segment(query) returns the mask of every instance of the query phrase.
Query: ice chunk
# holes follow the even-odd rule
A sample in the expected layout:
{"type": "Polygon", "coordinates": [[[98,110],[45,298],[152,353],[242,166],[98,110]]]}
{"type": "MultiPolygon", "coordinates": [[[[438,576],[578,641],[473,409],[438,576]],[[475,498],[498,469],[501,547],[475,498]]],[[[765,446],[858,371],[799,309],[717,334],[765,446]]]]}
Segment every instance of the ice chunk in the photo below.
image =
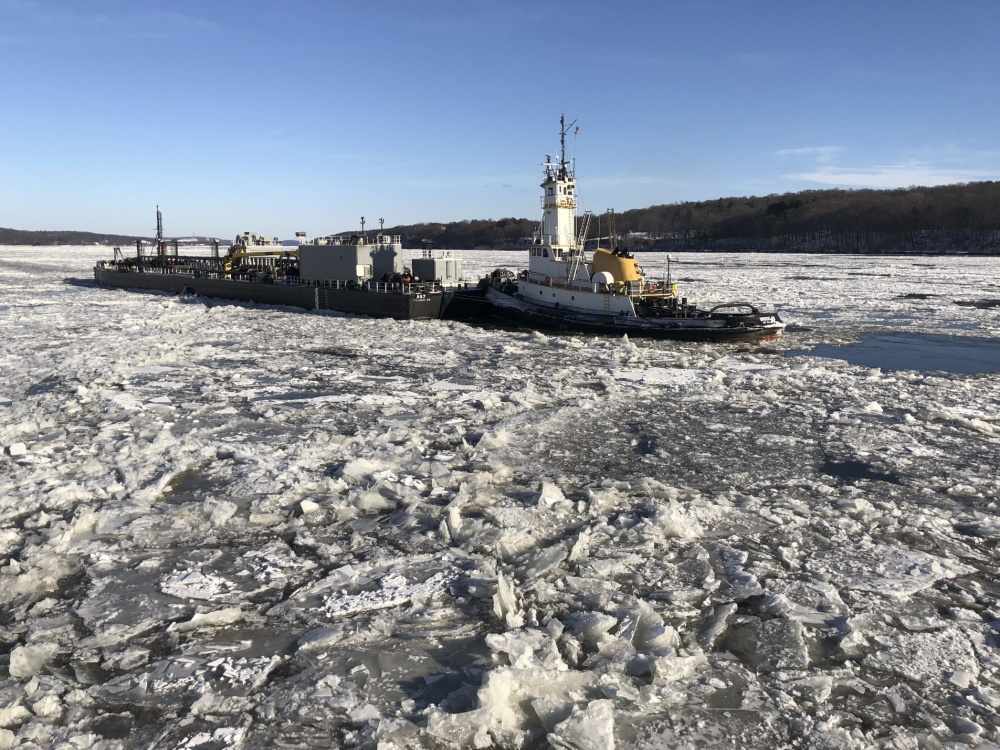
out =
{"type": "Polygon", "coordinates": [[[76,570],[79,563],[71,557],[57,554],[41,554],[33,557],[29,565],[12,558],[4,570],[3,584],[0,588],[0,605],[25,594],[35,595],[58,591],[60,579],[70,575],[76,570]]]}
{"type": "Polygon", "coordinates": [[[238,747],[242,744],[247,732],[245,727],[222,727],[209,732],[199,732],[186,739],[183,743],[178,746],[178,750],[196,750],[203,747],[222,747],[231,748],[238,747]]]}
{"type": "Polygon", "coordinates": [[[18,703],[14,703],[0,708],[0,728],[5,728],[15,727],[31,719],[32,715],[31,711],[24,706],[18,703]]]}
{"type": "Polygon", "coordinates": [[[680,645],[680,639],[676,630],[671,626],[664,624],[662,616],[657,613],[646,601],[639,601],[632,606],[621,620],[615,633],[616,637],[628,640],[638,651],[660,652],[674,648],[680,645]]]}
{"type": "Polygon", "coordinates": [[[544,669],[562,671],[569,669],[560,654],[556,642],[549,632],[534,629],[512,630],[502,634],[490,634],[486,636],[486,643],[495,654],[505,654],[511,666],[516,669],[544,669]]]}
{"type": "Polygon", "coordinates": [[[92,689],[93,694],[112,704],[154,707],[160,710],[172,710],[191,703],[209,691],[230,696],[245,696],[264,685],[272,672],[285,663],[284,657],[276,655],[238,656],[230,655],[207,659],[203,656],[174,655],[157,663],[142,673],[121,676],[92,689]]]}
{"type": "Polygon", "coordinates": [[[589,611],[573,612],[565,618],[565,624],[571,632],[587,644],[594,645],[618,623],[618,618],[605,613],[589,611]]]}
{"type": "Polygon", "coordinates": [[[581,531],[571,545],[567,558],[569,561],[574,562],[585,559],[589,554],[591,539],[591,532],[589,528],[581,531]]]}
{"type": "Polygon", "coordinates": [[[58,696],[52,693],[48,693],[39,700],[34,702],[31,706],[32,713],[38,717],[44,718],[51,721],[60,717],[63,711],[63,705],[58,696]]]}
{"type": "Polygon", "coordinates": [[[543,669],[514,669],[505,667],[489,672],[477,694],[478,707],[473,711],[450,715],[434,708],[428,715],[428,731],[432,736],[447,740],[460,746],[483,748],[496,746],[507,747],[524,746],[532,731],[542,728],[540,716],[533,710],[536,701],[547,717],[557,714],[569,715],[572,706],[596,685],[596,677],[591,673],[575,671],[555,671],[543,669]],[[495,740],[492,744],[487,740],[491,737],[495,740]]]}
{"type": "Polygon", "coordinates": [[[525,571],[525,575],[526,579],[533,579],[543,575],[555,568],[568,557],[568,553],[565,547],[560,544],[556,544],[542,550],[535,554],[525,571]]]}
{"type": "Polygon", "coordinates": [[[10,652],[9,671],[10,676],[16,678],[29,678],[41,672],[54,658],[58,650],[56,644],[46,643],[44,644],[17,646],[10,652]]]}
{"type": "Polygon", "coordinates": [[[497,585],[497,592],[493,598],[493,607],[495,615],[510,628],[518,628],[524,624],[524,617],[518,602],[519,597],[516,588],[506,578],[502,572],[498,572],[497,585]]]}
{"type": "Polygon", "coordinates": [[[206,613],[195,613],[189,621],[173,623],[167,628],[168,632],[187,632],[206,627],[221,627],[231,625],[243,619],[243,611],[238,607],[230,607],[206,613]]]}
{"type": "Polygon", "coordinates": [[[689,538],[701,536],[703,532],[701,525],[691,517],[683,506],[675,501],[671,501],[668,505],[659,507],[651,520],[652,524],[668,538],[689,538]]]}
{"type": "Polygon", "coordinates": [[[351,709],[347,714],[355,724],[365,724],[370,721],[375,722],[381,718],[381,713],[377,707],[369,703],[363,703],[351,709]]]}
{"type": "Polygon", "coordinates": [[[18,442],[8,446],[7,450],[10,456],[14,457],[18,457],[26,455],[28,451],[25,442],[18,442]]]}
{"type": "Polygon", "coordinates": [[[641,370],[618,370],[613,373],[613,377],[620,380],[649,384],[687,386],[700,382],[706,381],[712,376],[706,371],[683,367],[674,368],[654,367],[648,367],[641,370]]]}
{"type": "Polygon", "coordinates": [[[367,591],[352,595],[331,596],[326,599],[324,607],[329,616],[336,617],[394,607],[409,602],[415,598],[429,596],[444,590],[454,579],[455,573],[438,572],[422,583],[409,584],[403,576],[393,573],[384,576],[380,581],[380,588],[376,591],[367,591]]]}
{"type": "Polygon", "coordinates": [[[791,679],[786,682],[788,692],[797,698],[803,698],[817,704],[825,704],[832,693],[834,682],[833,677],[825,675],[811,676],[791,679]]]}
{"type": "Polygon", "coordinates": [[[387,468],[387,465],[383,462],[365,458],[356,458],[346,463],[339,472],[343,476],[358,481],[366,478],[378,472],[387,468]]]}
{"type": "Polygon", "coordinates": [[[888,597],[903,598],[928,588],[939,580],[972,573],[975,569],[954,559],[947,559],[916,550],[862,542],[855,547],[839,548],[818,552],[805,563],[808,570],[828,576],[831,582],[843,588],[876,593],[888,597]]]}
{"type": "Polygon", "coordinates": [[[711,614],[703,624],[699,633],[698,640],[702,648],[707,651],[713,650],[716,644],[726,630],[729,618],[737,611],[738,606],[735,602],[714,607],[711,614]]]}
{"type": "Polygon", "coordinates": [[[486,707],[467,712],[455,714],[449,714],[433,706],[428,713],[427,732],[433,737],[439,738],[454,747],[469,748],[476,750],[484,750],[495,747],[490,730],[490,712],[486,707]]]}
{"type": "Polygon", "coordinates": [[[237,505],[231,501],[214,499],[209,499],[203,502],[202,511],[206,519],[214,526],[219,527],[223,526],[234,516],[238,509],[237,505]]]}
{"type": "Polygon", "coordinates": [[[809,665],[808,648],[803,624],[799,620],[778,619],[762,622],[757,630],[757,650],[756,655],[761,661],[761,668],[766,670],[803,669],[809,665]]]}
{"type": "Polygon", "coordinates": [[[548,507],[561,503],[568,501],[561,489],[554,484],[547,482],[543,482],[541,490],[539,494],[538,505],[548,507]]]}
{"type": "Polygon", "coordinates": [[[547,738],[553,748],[569,750],[611,750],[615,749],[613,706],[611,700],[597,700],[590,703],[584,708],[575,707],[570,717],[557,725],[547,738]]]}
{"type": "Polygon", "coordinates": [[[945,681],[946,674],[967,673],[970,682],[979,676],[980,668],[974,648],[984,648],[982,635],[967,632],[963,629],[953,628],[945,630],[905,633],[883,637],[880,649],[863,660],[864,667],[891,674],[895,674],[919,683],[939,683],[945,681]]]}
{"type": "Polygon", "coordinates": [[[695,655],[658,657],[651,662],[652,681],[654,685],[662,686],[691,676],[708,668],[708,661],[706,656],[702,654],[695,655]]]}
{"type": "Polygon", "coordinates": [[[344,640],[346,633],[343,625],[338,624],[336,625],[328,626],[317,628],[307,633],[300,638],[298,642],[298,649],[308,651],[320,651],[330,647],[344,640]]]}
{"type": "Polygon", "coordinates": [[[536,698],[531,701],[531,707],[541,722],[544,729],[548,732],[554,731],[556,726],[570,716],[576,704],[567,702],[566,697],[547,695],[536,698]]]}
{"type": "Polygon", "coordinates": [[[610,673],[624,674],[636,656],[636,649],[629,641],[618,638],[609,638],[601,644],[597,652],[588,657],[584,663],[584,667],[602,675],[610,673]]]}
{"type": "Polygon", "coordinates": [[[864,614],[854,617],[848,618],[846,625],[846,632],[838,644],[848,658],[859,658],[867,652],[870,638],[880,625],[884,626],[882,619],[875,614],[864,614]]]}
{"type": "Polygon", "coordinates": [[[762,603],[762,608],[766,613],[800,621],[807,624],[822,625],[833,618],[847,613],[848,607],[841,598],[836,587],[824,582],[810,582],[774,580],[768,582],[768,588],[782,592],[769,594],[762,603]]]}
{"type": "Polygon", "coordinates": [[[719,553],[722,559],[722,564],[729,586],[728,594],[733,601],[743,601],[749,598],[761,595],[764,591],[756,576],[743,567],[749,557],[747,552],[721,546],[719,553]]]}
{"type": "Polygon", "coordinates": [[[185,599],[214,600],[224,597],[230,585],[226,580],[216,575],[206,574],[196,570],[189,570],[170,574],[161,581],[160,589],[165,593],[178,598],[185,599]]]}
{"type": "Polygon", "coordinates": [[[975,679],[975,675],[971,671],[963,669],[959,669],[946,674],[947,682],[962,690],[969,688],[975,679]]]}

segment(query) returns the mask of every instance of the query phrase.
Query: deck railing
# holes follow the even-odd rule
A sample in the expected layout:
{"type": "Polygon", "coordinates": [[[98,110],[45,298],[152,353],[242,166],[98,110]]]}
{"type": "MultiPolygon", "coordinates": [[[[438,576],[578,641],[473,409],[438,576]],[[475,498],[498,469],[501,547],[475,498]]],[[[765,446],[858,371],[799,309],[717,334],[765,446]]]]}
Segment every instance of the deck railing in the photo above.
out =
{"type": "Polygon", "coordinates": [[[524,279],[537,284],[568,290],[598,292],[604,291],[610,294],[625,294],[630,295],[663,294],[670,295],[676,292],[676,284],[664,284],[657,282],[647,282],[643,280],[621,282],[605,285],[594,282],[569,281],[547,276],[543,274],[531,272],[525,272],[524,279]]]}
{"type": "MultiPolygon", "coordinates": [[[[370,281],[362,282],[353,281],[304,279],[292,275],[279,276],[272,276],[272,284],[282,285],[312,287],[352,291],[359,291],[379,293],[440,293],[444,291],[444,286],[432,281],[415,283],[370,281]]],[[[99,261],[97,265],[102,269],[145,274],[176,275],[192,276],[196,278],[219,279],[264,283],[259,281],[265,274],[253,275],[227,272],[218,268],[218,264],[204,263],[190,263],[167,265],[150,265],[138,264],[133,262],[99,261]]]]}

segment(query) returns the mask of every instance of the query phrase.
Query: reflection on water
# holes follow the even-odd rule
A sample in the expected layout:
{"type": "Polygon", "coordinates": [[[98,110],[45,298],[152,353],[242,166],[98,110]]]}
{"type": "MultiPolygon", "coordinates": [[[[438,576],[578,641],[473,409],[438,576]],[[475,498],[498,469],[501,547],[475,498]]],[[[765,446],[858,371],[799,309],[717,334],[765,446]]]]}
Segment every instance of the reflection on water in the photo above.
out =
{"type": "Polygon", "coordinates": [[[934,334],[898,333],[866,334],[859,343],[844,346],[820,345],[810,350],[787,351],[787,356],[810,356],[840,359],[853,363],[888,370],[914,370],[927,372],[938,371],[961,374],[1000,372],[1000,341],[995,339],[934,334]]]}

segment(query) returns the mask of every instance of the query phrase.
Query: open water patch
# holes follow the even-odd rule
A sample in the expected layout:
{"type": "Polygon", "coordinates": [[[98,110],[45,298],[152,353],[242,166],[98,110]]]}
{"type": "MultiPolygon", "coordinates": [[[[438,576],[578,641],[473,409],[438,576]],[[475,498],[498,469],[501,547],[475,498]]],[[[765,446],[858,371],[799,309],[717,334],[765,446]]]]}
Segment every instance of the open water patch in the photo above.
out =
{"type": "Polygon", "coordinates": [[[1000,372],[1000,340],[978,337],[915,333],[893,332],[865,334],[859,342],[843,346],[819,345],[809,350],[788,351],[785,356],[807,356],[840,359],[855,364],[879,368],[885,370],[912,370],[924,372],[941,371],[956,374],[975,374],[1000,372]]]}
{"type": "Polygon", "coordinates": [[[1000,299],[982,299],[978,300],[956,300],[955,304],[960,306],[969,307],[973,307],[979,309],[991,309],[1000,307],[1000,299]]]}
{"type": "Polygon", "coordinates": [[[886,482],[894,484],[900,484],[900,478],[895,474],[878,471],[871,465],[865,462],[854,460],[837,461],[826,459],[820,469],[823,474],[845,480],[856,480],[863,479],[886,482]]]}

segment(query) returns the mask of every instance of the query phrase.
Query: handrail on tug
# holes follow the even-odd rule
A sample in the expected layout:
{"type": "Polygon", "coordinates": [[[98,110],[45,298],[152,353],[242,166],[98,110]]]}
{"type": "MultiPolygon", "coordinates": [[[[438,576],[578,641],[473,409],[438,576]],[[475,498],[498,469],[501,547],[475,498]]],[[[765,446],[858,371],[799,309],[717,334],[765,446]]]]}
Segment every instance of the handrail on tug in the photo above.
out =
{"type": "Polygon", "coordinates": [[[712,307],[709,311],[710,315],[718,310],[733,308],[733,309],[740,308],[748,308],[751,314],[759,314],[760,310],[754,305],[748,302],[742,301],[734,301],[732,302],[723,303],[712,307]]]}

